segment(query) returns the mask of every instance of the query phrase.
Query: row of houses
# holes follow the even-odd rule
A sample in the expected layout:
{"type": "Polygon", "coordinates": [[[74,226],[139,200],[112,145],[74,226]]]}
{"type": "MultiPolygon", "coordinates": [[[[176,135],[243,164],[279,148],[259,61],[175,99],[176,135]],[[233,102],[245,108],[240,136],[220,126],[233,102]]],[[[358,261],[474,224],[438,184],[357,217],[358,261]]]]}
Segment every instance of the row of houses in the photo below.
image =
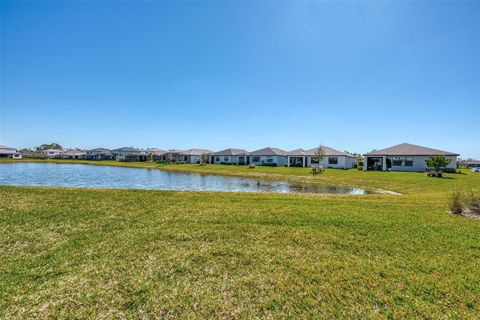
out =
{"type": "MultiPolygon", "coordinates": [[[[319,162],[316,152],[317,148],[305,150],[297,149],[290,151],[269,147],[250,152],[246,150],[231,148],[216,152],[206,149],[172,150],[166,151],[159,149],[152,149],[142,150],[131,147],[127,147],[111,150],[104,148],[98,148],[86,151],[76,150],[65,151],[56,149],[42,150],[42,156],[48,158],[100,160],[135,161],[147,161],[149,154],[153,161],[164,163],[199,163],[205,160],[211,164],[253,165],[298,167],[305,167],[320,166],[327,168],[350,169],[356,166],[356,157],[348,153],[324,146],[323,151],[323,158],[319,162]]],[[[455,169],[457,165],[457,158],[459,154],[406,143],[398,145],[364,154],[364,170],[423,171],[428,169],[425,160],[432,156],[444,156],[451,160],[447,168],[455,169]]],[[[13,148],[5,146],[0,146],[0,157],[21,158],[22,154],[13,148]]]]}

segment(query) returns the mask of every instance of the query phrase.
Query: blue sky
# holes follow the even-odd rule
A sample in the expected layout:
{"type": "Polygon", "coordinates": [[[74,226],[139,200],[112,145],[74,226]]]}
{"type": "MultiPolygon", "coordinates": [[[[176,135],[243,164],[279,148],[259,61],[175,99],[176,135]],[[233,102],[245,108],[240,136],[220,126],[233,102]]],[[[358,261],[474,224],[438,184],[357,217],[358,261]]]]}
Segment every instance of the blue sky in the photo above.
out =
{"type": "Polygon", "coordinates": [[[291,150],[300,147],[309,148],[322,144],[354,152],[364,152],[406,142],[462,153],[462,157],[480,157],[480,2],[128,2],[3,2],[1,6],[1,76],[0,143],[17,147],[32,147],[49,142],[57,142],[67,147],[117,147],[126,146],[172,148],[206,147],[215,150],[237,147],[250,150],[270,146],[291,150]]]}

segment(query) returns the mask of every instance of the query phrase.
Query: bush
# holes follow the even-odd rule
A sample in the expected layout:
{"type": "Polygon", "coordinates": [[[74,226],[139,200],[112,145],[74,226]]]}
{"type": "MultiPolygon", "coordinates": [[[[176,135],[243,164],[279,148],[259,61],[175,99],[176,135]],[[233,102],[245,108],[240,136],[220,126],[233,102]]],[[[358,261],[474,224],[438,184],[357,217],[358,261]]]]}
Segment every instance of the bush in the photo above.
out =
{"type": "Polygon", "coordinates": [[[263,163],[260,165],[265,166],[275,167],[278,165],[275,163],[263,163]]]}
{"type": "Polygon", "coordinates": [[[467,211],[467,212],[480,215],[480,193],[475,190],[467,190],[469,191],[461,190],[454,190],[449,194],[448,203],[449,208],[452,213],[457,214],[461,214],[467,211]]]}
{"type": "Polygon", "coordinates": [[[476,214],[480,214],[480,193],[477,192],[473,190],[470,190],[467,194],[465,200],[465,204],[468,209],[472,212],[476,214]]]}
{"type": "Polygon", "coordinates": [[[464,192],[460,190],[455,190],[450,193],[448,200],[448,205],[451,212],[451,213],[456,214],[461,214],[463,211],[465,206],[464,205],[464,192]]]}

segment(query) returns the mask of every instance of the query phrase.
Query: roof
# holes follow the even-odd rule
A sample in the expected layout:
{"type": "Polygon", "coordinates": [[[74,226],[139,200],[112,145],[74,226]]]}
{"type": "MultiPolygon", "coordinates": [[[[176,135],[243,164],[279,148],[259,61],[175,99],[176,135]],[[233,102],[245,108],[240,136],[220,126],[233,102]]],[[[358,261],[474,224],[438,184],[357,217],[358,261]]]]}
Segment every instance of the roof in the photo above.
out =
{"type": "Polygon", "coordinates": [[[4,145],[0,145],[0,154],[19,154],[21,153],[17,152],[15,148],[12,148],[4,145]]]}
{"type": "Polygon", "coordinates": [[[199,156],[205,153],[209,154],[213,153],[213,151],[206,149],[188,149],[190,150],[181,151],[179,152],[183,155],[192,156],[199,156]]]}
{"type": "Polygon", "coordinates": [[[167,152],[167,151],[159,149],[149,149],[151,150],[147,150],[147,152],[152,154],[153,155],[163,155],[169,152],[167,152]]]}
{"type": "Polygon", "coordinates": [[[246,150],[242,149],[229,148],[221,151],[215,152],[214,155],[219,156],[233,156],[246,155],[250,154],[246,150]]]}
{"type": "Polygon", "coordinates": [[[141,152],[140,150],[132,147],[121,147],[123,148],[114,149],[114,151],[121,152],[141,152]]]}
{"type": "Polygon", "coordinates": [[[16,149],[8,146],[2,145],[0,145],[0,149],[5,150],[9,150],[16,151],[16,149]]]}
{"type": "Polygon", "coordinates": [[[85,154],[85,152],[80,150],[68,150],[70,151],[66,151],[65,150],[64,155],[78,155],[85,154]]]}
{"type": "Polygon", "coordinates": [[[43,150],[41,151],[43,152],[65,152],[61,149],[45,149],[43,150]]]}
{"type": "MultiPolygon", "coordinates": [[[[354,156],[345,152],[340,151],[330,147],[324,146],[322,146],[324,150],[324,155],[327,156],[341,156],[354,157],[354,156]]],[[[315,151],[319,148],[317,147],[318,148],[313,148],[308,150],[300,149],[293,150],[289,152],[290,157],[291,156],[315,156],[315,151]]]]}
{"type": "Polygon", "coordinates": [[[411,156],[430,156],[434,155],[455,156],[459,156],[459,154],[430,148],[406,143],[401,144],[397,145],[387,148],[379,150],[375,150],[370,152],[364,155],[394,156],[398,155],[411,156]]]}
{"type": "Polygon", "coordinates": [[[110,150],[105,148],[94,148],[96,149],[88,150],[90,152],[102,153],[106,153],[110,152],[110,150]]]}
{"type": "Polygon", "coordinates": [[[287,156],[288,154],[288,152],[287,151],[276,148],[266,147],[268,148],[265,148],[251,152],[250,155],[255,156],[269,156],[273,155],[278,156],[287,156]]]}

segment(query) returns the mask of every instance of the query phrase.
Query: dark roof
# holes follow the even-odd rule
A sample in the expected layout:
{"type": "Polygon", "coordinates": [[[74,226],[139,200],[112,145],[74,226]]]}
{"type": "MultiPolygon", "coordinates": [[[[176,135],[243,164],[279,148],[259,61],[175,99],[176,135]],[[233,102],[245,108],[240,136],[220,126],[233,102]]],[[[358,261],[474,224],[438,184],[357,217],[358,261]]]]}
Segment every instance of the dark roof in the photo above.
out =
{"type": "Polygon", "coordinates": [[[459,156],[459,154],[449,152],[430,148],[406,143],[401,144],[397,145],[387,148],[379,150],[375,150],[370,152],[364,155],[370,156],[368,155],[394,156],[396,155],[415,156],[415,155],[422,156],[443,155],[448,156],[459,156]]]}
{"type": "Polygon", "coordinates": [[[229,148],[221,151],[215,152],[214,155],[223,156],[233,156],[246,155],[250,154],[246,150],[242,149],[229,148]]]}
{"type": "Polygon", "coordinates": [[[251,152],[250,151],[250,155],[255,156],[273,156],[271,155],[280,156],[287,156],[288,154],[288,152],[277,148],[266,147],[268,148],[265,148],[251,152]]]}

